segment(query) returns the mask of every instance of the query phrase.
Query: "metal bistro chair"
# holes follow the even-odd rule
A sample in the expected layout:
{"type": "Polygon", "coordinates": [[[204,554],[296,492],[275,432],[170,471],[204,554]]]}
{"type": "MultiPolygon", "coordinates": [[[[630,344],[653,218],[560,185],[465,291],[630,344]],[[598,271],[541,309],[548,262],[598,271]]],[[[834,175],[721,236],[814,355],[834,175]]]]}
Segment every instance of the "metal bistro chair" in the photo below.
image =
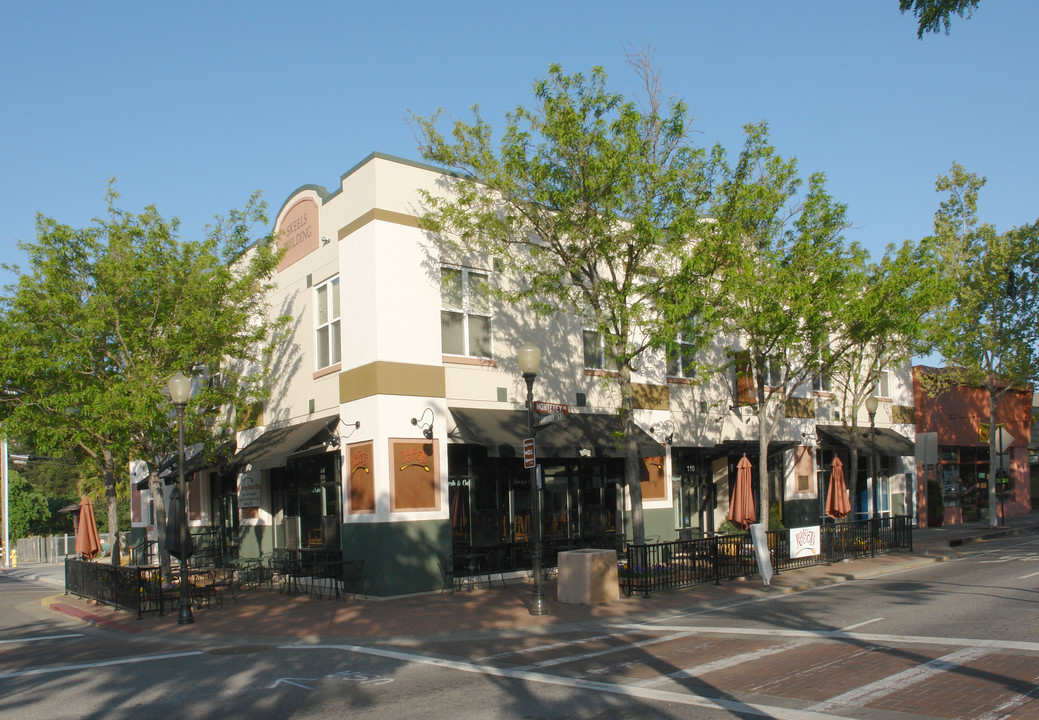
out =
{"type": "Polygon", "coordinates": [[[443,557],[438,557],[438,563],[443,583],[441,593],[449,589],[452,594],[459,589],[459,579],[455,574],[452,566],[445,561],[443,557]]]}

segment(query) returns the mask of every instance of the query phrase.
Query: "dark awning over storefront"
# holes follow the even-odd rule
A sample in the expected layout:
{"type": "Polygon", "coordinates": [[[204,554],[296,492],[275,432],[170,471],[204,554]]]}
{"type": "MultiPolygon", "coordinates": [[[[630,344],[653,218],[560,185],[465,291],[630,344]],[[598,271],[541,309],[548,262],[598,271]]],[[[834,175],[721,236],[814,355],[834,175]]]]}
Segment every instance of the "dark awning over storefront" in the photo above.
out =
{"type": "MultiPolygon", "coordinates": [[[[618,416],[599,414],[565,414],[557,421],[551,424],[535,428],[535,447],[538,456],[548,458],[579,457],[583,455],[602,457],[623,457],[622,441],[619,437],[622,429],[618,416]]],[[[527,412],[523,411],[485,409],[451,408],[457,427],[451,438],[459,442],[485,446],[490,457],[521,457],[523,439],[527,437],[527,412]]],[[[636,428],[639,453],[641,457],[652,457],[664,455],[664,447],[640,428],[636,428]]]]}
{"type": "Polygon", "coordinates": [[[239,466],[258,462],[262,459],[265,466],[275,467],[283,465],[291,454],[301,451],[307,451],[319,445],[323,447],[333,440],[331,428],[340,419],[336,416],[312,420],[299,424],[268,430],[246,446],[233,457],[231,462],[239,466]]]}
{"type": "MultiPolygon", "coordinates": [[[[734,455],[745,454],[757,456],[759,449],[759,444],[757,440],[727,440],[713,446],[715,450],[724,455],[734,455]]],[[[791,441],[773,441],[768,444],[767,452],[769,457],[774,457],[801,443],[791,441]]]]}
{"type": "MultiPolygon", "coordinates": [[[[906,456],[915,454],[915,444],[904,436],[888,428],[875,428],[876,449],[878,453],[887,456],[906,456]]],[[[818,438],[821,444],[845,448],[849,447],[848,432],[842,427],[836,427],[816,426],[818,438]]],[[[872,447],[871,430],[867,427],[856,429],[860,439],[859,450],[868,452],[872,447]]]]}

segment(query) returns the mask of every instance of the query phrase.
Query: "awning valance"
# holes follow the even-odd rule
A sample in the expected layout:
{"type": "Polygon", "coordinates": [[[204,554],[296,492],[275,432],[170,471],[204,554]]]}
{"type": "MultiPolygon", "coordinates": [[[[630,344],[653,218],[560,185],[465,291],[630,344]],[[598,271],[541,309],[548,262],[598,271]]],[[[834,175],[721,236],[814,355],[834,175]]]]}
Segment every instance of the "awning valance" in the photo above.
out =
{"type": "MultiPolygon", "coordinates": [[[[887,456],[910,456],[915,454],[915,443],[899,433],[889,428],[875,428],[876,453],[887,456]]],[[[845,448],[849,447],[849,438],[848,433],[843,427],[833,426],[819,426],[815,427],[820,444],[845,448]]],[[[859,439],[858,448],[862,451],[869,452],[872,447],[871,432],[869,427],[855,429],[859,439]]]]}
{"type": "MultiPolygon", "coordinates": [[[[578,414],[570,413],[553,423],[535,428],[535,444],[537,456],[547,458],[579,457],[586,455],[601,457],[623,457],[620,417],[603,414],[578,414]]],[[[523,411],[488,409],[450,408],[457,426],[451,436],[457,442],[485,446],[490,457],[522,457],[522,441],[527,437],[527,412],[523,411]]],[[[664,447],[640,428],[636,427],[639,454],[644,458],[664,455],[664,447]]]]}

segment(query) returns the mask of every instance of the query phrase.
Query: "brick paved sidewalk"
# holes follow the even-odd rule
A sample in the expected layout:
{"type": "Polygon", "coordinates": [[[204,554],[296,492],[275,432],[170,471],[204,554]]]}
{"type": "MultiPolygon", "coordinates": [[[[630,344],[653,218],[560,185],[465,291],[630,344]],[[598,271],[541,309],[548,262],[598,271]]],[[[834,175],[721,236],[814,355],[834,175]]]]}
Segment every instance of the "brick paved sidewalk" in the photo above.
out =
{"type": "Polygon", "coordinates": [[[174,633],[211,636],[372,638],[404,640],[419,636],[488,632],[546,632],[563,626],[611,620],[634,621],[705,609],[757,598],[773,593],[786,593],[827,584],[878,575],[948,558],[961,543],[1014,533],[1039,532],[1039,512],[1008,520],[1008,527],[994,530],[977,524],[927,530],[926,555],[923,531],[915,532],[913,553],[904,552],[791,571],[772,577],[771,587],[764,587],[757,576],[655,595],[649,598],[623,596],[615,602],[590,606],[557,603],[554,580],[545,583],[549,614],[538,617],[529,614],[533,586],[530,581],[516,581],[505,587],[427,594],[387,599],[322,599],[282,594],[273,589],[245,590],[239,594],[237,605],[226,592],[222,606],[194,610],[194,624],[178,626],[176,609],[162,617],[151,613],[138,620],[133,614],[70,595],[53,595],[43,603],[54,611],[116,631],[174,633]]]}

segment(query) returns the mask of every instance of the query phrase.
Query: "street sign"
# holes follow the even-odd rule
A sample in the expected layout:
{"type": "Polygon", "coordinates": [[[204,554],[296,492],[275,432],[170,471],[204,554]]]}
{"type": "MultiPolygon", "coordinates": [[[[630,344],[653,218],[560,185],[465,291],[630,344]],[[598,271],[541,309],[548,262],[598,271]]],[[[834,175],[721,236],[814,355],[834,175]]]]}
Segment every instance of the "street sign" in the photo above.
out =
{"type": "Polygon", "coordinates": [[[535,401],[534,404],[534,411],[540,413],[558,413],[567,414],[571,411],[569,405],[564,404],[535,401]]]}
{"type": "Polygon", "coordinates": [[[536,422],[536,426],[539,427],[546,426],[559,421],[563,420],[564,413],[560,412],[553,412],[545,415],[536,422]]]}
{"type": "Polygon", "coordinates": [[[526,438],[523,442],[524,467],[529,469],[536,467],[536,462],[534,440],[533,438],[526,438]]]}

